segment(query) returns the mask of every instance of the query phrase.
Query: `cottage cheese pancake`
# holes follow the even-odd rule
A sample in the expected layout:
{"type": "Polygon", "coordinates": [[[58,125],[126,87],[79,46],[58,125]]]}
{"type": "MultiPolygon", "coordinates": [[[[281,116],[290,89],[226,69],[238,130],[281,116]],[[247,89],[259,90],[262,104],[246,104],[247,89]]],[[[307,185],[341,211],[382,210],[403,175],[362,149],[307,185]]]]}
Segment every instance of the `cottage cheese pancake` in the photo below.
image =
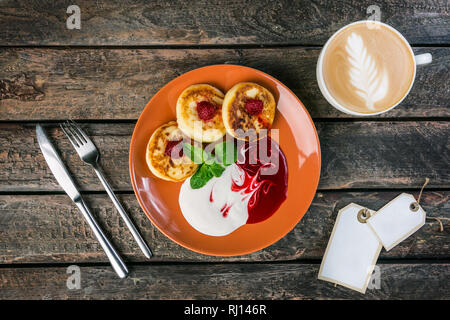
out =
{"type": "Polygon", "coordinates": [[[263,137],[261,129],[270,129],[274,119],[276,107],[276,103],[274,97],[271,92],[259,84],[248,82],[243,82],[235,85],[226,93],[222,109],[223,122],[228,133],[234,137],[241,140],[247,140],[251,139],[251,134],[257,135],[261,134],[259,138],[263,137]]]}
{"type": "Polygon", "coordinates": [[[146,159],[148,167],[154,175],[162,179],[170,181],[182,181],[194,174],[197,169],[198,165],[192,162],[189,157],[183,154],[183,147],[182,149],[184,135],[178,127],[176,121],[171,121],[156,129],[152,135],[148,143],[146,153],[146,159]]]}
{"type": "Polygon", "coordinates": [[[222,106],[224,95],[219,89],[207,84],[196,84],[188,87],[182,92],[177,101],[176,109],[178,126],[187,136],[201,142],[213,142],[223,137],[226,131],[222,119],[222,106]]]}

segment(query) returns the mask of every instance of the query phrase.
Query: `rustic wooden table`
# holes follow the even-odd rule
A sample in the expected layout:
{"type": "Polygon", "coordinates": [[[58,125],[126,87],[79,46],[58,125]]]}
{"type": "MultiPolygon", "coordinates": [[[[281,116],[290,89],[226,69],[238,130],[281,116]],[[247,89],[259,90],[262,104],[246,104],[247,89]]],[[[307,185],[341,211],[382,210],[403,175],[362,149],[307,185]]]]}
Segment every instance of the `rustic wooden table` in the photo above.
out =
{"type": "Polygon", "coordinates": [[[316,61],[322,45],[335,30],[351,22],[370,17],[372,1],[167,1],[46,1],[0,1],[0,299],[181,299],[190,298],[221,299],[316,299],[343,298],[372,299],[450,299],[449,201],[450,21],[448,0],[377,1],[382,20],[398,29],[412,43],[415,53],[432,52],[433,64],[417,69],[417,81],[408,98],[397,108],[381,116],[368,118],[350,117],[333,109],[321,96],[315,78],[316,61]],[[252,254],[230,258],[217,258],[194,253],[172,242],[153,227],[140,208],[133,193],[128,173],[128,148],[134,125],[145,104],[163,85],[180,74],[201,66],[221,63],[240,64],[260,69],[283,81],[306,105],[317,127],[322,149],[322,173],[318,191],[309,210],[299,224],[285,237],[270,247],[252,254]],[[338,210],[353,201],[376,210],[403,191],[417,196],[426,176],[430,178],[421,202],[429,217],[443,217],[443,232],[436,220],[429,219],[421,229],[389,252],[382,250],[378,263],[381,273],[381,288],[368,290],[365,295],[317,279],[318,271],[338,210]],[[102,250],[79,212],[55,181],[38,147],[34,131],[36,122],[44,123],[102,225],[129,265],[131,273],[127,279],[119,280],[112,270],[102,250]],[[57,126],[58,122],[68,118],[78,120],[101,150],[103,166],[122,202],[156,255],[150,262],[144,258],[91,169],[81,162],[57,126]],[[67,8],[74,3],[81,9],[81,30],[66,28],[67,8]],[[70,290],[66,285],[69,265],[78,265],[81,271],[81,289],[70,290]]]}

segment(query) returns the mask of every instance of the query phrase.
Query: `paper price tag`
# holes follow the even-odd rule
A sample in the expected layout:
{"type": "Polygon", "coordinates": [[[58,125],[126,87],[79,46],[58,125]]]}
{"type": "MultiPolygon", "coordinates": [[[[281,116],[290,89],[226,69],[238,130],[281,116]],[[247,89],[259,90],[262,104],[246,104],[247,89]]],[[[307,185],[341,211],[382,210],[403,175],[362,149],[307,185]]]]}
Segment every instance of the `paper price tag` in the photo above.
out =
{"type": "Polygon", "coordinates": [[[379,210],[367,220],[367,225],[369,226],[385,248],[388,251],[415,232],[424,225],[426,216],[425,212],[416,201],[413,195],[410,194],[402,193],[379,210]]]}
{"type": "Polygon", "coordinates": [[[367,225],[366,220],[375,212],[353,203],[340,210],[337,217],[319,272],[318,279],[327,281],[341,285],[360,292],[365,293],[368,284],[380,252],[382,247],[381,243],[367,225]]]}

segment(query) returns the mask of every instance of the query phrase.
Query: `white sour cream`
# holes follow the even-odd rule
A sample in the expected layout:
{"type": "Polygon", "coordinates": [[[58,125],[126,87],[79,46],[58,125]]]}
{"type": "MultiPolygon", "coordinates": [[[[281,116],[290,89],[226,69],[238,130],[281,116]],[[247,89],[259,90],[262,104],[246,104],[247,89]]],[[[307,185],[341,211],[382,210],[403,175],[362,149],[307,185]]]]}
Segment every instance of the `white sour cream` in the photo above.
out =
{"type": "Polygon", "coordinates": [[[235,164],[227,167],[220,177],[214,177],[208,181],[206,185],[198,189],[192,189],[190,185],[190,178],[186,180],[182,185],[179,196],[179,204],[183,215],[189,224],[198,231],[204,234],[212,236],[223,236],[229,234],[240,227],[246,224],[248,217],[248,202],[252,193],[235,192],[231,190],[233,180],[238,186],[244,183],[244,171],[235,164]]]}

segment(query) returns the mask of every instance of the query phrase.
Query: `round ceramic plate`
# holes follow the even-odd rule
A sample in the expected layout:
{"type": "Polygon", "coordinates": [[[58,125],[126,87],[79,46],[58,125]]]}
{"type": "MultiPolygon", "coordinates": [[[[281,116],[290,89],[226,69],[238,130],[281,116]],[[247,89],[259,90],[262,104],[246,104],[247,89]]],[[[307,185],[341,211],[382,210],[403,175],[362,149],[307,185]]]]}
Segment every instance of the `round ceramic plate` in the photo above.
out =
{"type": "Polygon", "coordinates": [[[182,246],[200,253],[219,256],[232,256],[250,253],[269,246],[287,234],[300,220],[306,212],[315,194],[319,180],[321,159],[319,140],[312,120],[300,100],[284,85],[276,79],[260,71],[248,67],[233,65],[213,65],[193,70],[178,77],[167,84],[149,101],[138,120],[131,139],[129,163],[132,184],[139,203],[151,222],[166,236],[182,246]],[[255,82],[269,89],[274,95],[277,102],[277,108],[273,128],[279,130],[279,144],[287,159],[288,171],[288,179],[287,198],[271,217],[259,223],[244,225],[228,235],[220,237],[208,236],[197,231],[187,223],[181,212],[178,201],[181,184],[162,180],[154,176],[147,167],[145,156],[147,143],[154,130],[161,125],[176,118],[176,102],[181,92],[190,85],[200,83],[208,83],[225,92],[235,84],[244,81],[255,82]]]}

